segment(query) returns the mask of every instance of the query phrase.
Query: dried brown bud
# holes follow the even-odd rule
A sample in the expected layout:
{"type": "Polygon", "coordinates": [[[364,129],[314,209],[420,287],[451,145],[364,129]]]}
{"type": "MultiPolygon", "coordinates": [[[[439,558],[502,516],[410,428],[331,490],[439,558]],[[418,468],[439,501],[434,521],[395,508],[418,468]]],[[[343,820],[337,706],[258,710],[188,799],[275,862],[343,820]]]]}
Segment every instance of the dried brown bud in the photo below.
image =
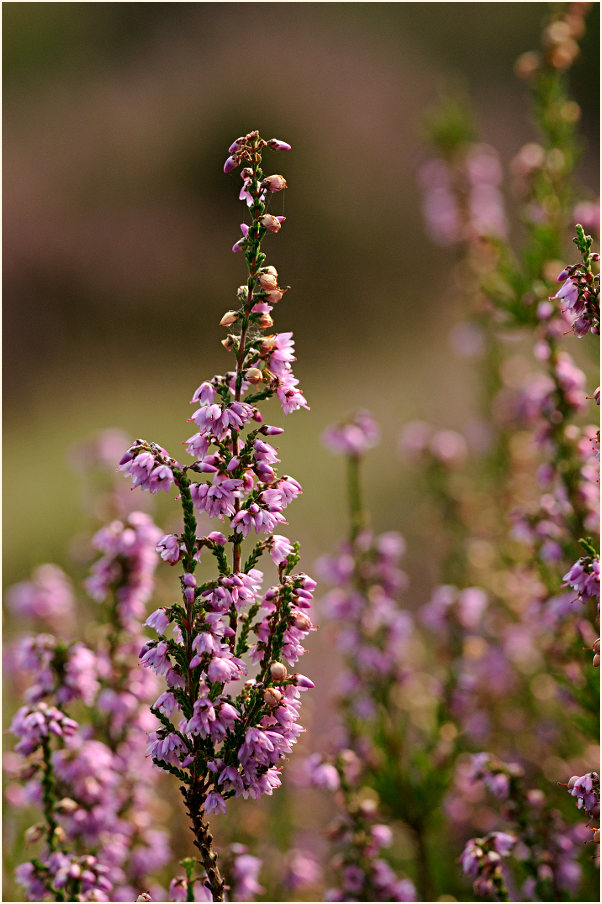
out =
{"type": "Polygon", "coordinates": [[[266,292],[263,296],[264,301],[270,304],[275,304],[279,302],[289,287],[281,288],[278,287],[272,290],[266,292]]]}
{"type": "Polygon", "coordinates": [[[34,844],[42,838],[45,832],[45,828],[43,824],[39,823],[29,827],[25,832],[24,838],[27,844],[34,844]]]}
{"type": "Polygon", "coordinates": [[[220,321],[220,325],[227,328],[231,326],[237,322],[239,314],[235,311],[227,311],[223,316],[220,321]]]}
{"type": "Polygon", "coordinates": [[[71,814],[80,808],[79,804],[74,800],[67,797],[63,797],[56,805],[56,811],[67,814],[71,814]]]}
{"type": "Polygon", "coordinates": [[[272,687],[268,687],[264,692],[263,697],[265,703],[272,707],[277,706],[281,702],[283,698],[283,694],[277,689],[272,687]]]}
{"type": "Polygon", "coordinates": [[[260,369],[255,367],[251,367],[246,371],[245,375],[245,379],[250,383],[254,385],[260,383],[263,379],[263,375],[260,369]]]}
{"type": "Polygon", "coordinates": [[[593,839],[594,843],[599,844],[600,842],[600,829],[598,828],[593,831],[593,839]]]}
{"type": "Polygon", "coordinates": [[[514,71],[517,77],[523,80],[528,80],[539,70],[542,61],[539,53],[531,50],[520,55],[515,62],[514,67],[514,71]]]}
{"type": "Polygon", "coordinates": [[[278,682],[282,681],[286,678],[288,673],[286,667],[283,663],[275,661],[271,663],[270,668],[270,674],[273,679],[278,682]]]}
{"type": "Polygon", "coordinates": [[[272,352],[275,346],[275,338],[272,336],[268,336],[263,339],[260,344],[260,349],[263,355],[272,352]]]}
{"type": "Polygon", "coordinates": [[[268,313],[262,313],[258,321],[258,324],[261,329],[266,329],[271,327],[275,324],[272,318],[268,313]]]}
{"type": "Polygon", "coordinates": [[[309,617],[305,613],[298,611],[292,613],[291,624],[300,630],[306,631],[310,629],[312,623],[309,617]]]}
{"type": "Polygon", "coordinates": [[[268,290],[277,288],[278,284],[278,275],[276,269],[272,266],[261,269],[257,276],[257,281],[262,288],[268,290]]]}

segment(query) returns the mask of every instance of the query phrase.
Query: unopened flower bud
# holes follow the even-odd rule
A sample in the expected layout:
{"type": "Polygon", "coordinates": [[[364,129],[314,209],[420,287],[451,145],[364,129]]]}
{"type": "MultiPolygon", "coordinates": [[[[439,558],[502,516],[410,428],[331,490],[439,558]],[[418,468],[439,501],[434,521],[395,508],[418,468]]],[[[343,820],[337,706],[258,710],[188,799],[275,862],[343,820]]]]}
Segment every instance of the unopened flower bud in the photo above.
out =
{"type": "Polygon", "coordinates": [[[251,679],[253,678],[247,680],[244,684],[244,686],[247,690],[251,690],[255,685],[256,684],[255,679],[251,679]]]}
{"type": "Polygon", "coordinates": [[[267,289],[272,289],[278,287],[278,274],[275,268],[271,266],[261,269],[257,276],[257,281],[262,288],[267,289]]]}
{"type": "Polygon", "coordinates": [[[263,298],[265,302],[273,305],[279,302],[289,287],[283,288],[275,288],[266,292],[263,298]]]}
{"type": "Polygon", "coordinates": [[[293,612],[291,619],[291,624],[300,630],[306,631],[311,628],[311,620],[305,613],[301,612],[293,612]]]}
{"type": "Polygon", "coordinates": [[[237,155],[231,155],[225,160],[223,171],[227,174],[231,172],[237,168],[240,162],[240,161],[237,155]]]}
{"type": "Polygon", "coordinates": [[[367,799],[362,800],[359,805],[360,811],[364,817],[371,818],[375,816],[377,811],[377,805],[375,801],[369,798],[365,798],[367,799]]]}
{"type": "Polygon", "coordinates": [[[599,844],[600,842],[600,829],[598,828],[593,831],[593,839],[594,843],[599,844]]]}
{"type": "Polygon", "coordinates": [[[529,79],[539,70],[542,61],[539,53],[532,51],[528,51],[519,56],[514,65],[514,71],[518,78],[525,80],[529,79]]]}
{"type": "Polygon", "coordinates": [[[43,824],[39,823],[29,827],[25,832],[24,838],[27,844],[35,844],[44,835],[45,829],[43,824]]]}
{"type": "Polygon", "coordinates": [[[66,835],[65,831],[62,826],[57,826],[54,831],[54,837],[57,842],[61,844],[66,840],[66,835]]]}
{"type": "Polygon", "coordinates": [[[262,313],[258,321],[258,324],[261,329],[267,329],[273,326],[274,322],[271,316],[267,313],[262,313]]]}
{"type": "Polygon", "coordinates": [[[594,653],[600,654],[600,638],[598,638],[594,643],[592,648],[594,653]]]}
{"type": "Polygon", "coordinates": [[[286,678],[288,673],[286,667],[283,663],[275,661],[271,663],[270,668],[270,674],[274,681],[280,682],[286,678]]]}
{"type": "Polygon", "coordinates": [[[284,217],[276,217],[269,214],[264,214],[259,220],[260,225],[267,230],[275,233],[281,230],[281,224],[284,220],[284,217]]]}
{"type": "Polygon", "coordinates": [[[277,706],[281,702],[283,698],[283,694],[277,689],[272,687],[268,687],[264,692],[263,697],[265,703],[272,707],[277,706]]]}
{"type": "Polygon", "coordinates": [[[148,892],[143,893],[137,897],[136,901],[139,902],[151,902],[152,898],[148,892]]]}
{"type": "Polygon", "coordinates": [[[572,789],[579,778],[579,776],[575,775],[568,780],[567,787],[568,791],[572,790],[572,789]]]}
{"type": "Polygon", "coordinates": [[[233,311],[227,311],[223,316],[220,321],[220,325],[227,328],[231,326],[237,322],[239,316],[237,312],[233,311]]]}
{"type": "Polygon", "coordinates": [[[267,146],[272,149],[277,150],[291,150],[291,145],[284,141],[273,138],[267,141],[267,146]]]}
{"type": "Polygon", "coordinates": [[[80,808],[78,803],[74,800],[68,797],[64,797],[57,803],[55,809],[59,812],[67,814],[71,814],[80,808]]]}
{"type": "Polygon", "coordinates": [[[244,285],[241,285],[237,290],[237,297],[245,302],[248,296],[248,286],[244,285]]]}
{"type": "Polygon", "coordinates": [[[222,340],[221,339],[221,344],[223,345],[225,349],[229,351],[233,349],[234,347],[234,341],[232,336],[229,336],[222,340]]]}
{"type": "Polygon", "coordinates": [[[596,653],[593,658],[593,666],[597,669],[600,665],[600,654],[596,653]]]}
{"type": "Polygon", "coordinates": [[[262,185],[272,192],[277,192],[282,190],[287,187],[287,183],[283,176],[279,175],[273,175],[266,177],[263,181],[262,185]]]}
{"type": "Polygon", "coordinates": [[[263,377],[262,371],[258,368],[252,367],[246,371],[245,375],[245,379],[250,383],[254,385],[259,383],[262,381],[263,377]]]}
{"type": "Polygon", "coordinates": [[[260,344],[260,348],[261,352],[265,354],[272,352],[275,346],[275,338],[272,336],[268,336],[263,339],[260,344]]]}

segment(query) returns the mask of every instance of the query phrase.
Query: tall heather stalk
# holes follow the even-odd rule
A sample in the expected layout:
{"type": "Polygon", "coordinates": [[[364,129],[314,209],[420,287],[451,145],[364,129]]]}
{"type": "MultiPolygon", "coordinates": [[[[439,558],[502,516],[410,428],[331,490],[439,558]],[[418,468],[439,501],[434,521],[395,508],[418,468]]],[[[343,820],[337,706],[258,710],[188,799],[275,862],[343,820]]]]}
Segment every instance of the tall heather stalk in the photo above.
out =
{"type": "MultiPolygon", "coordinates": [[[[273,531],[286,520],[282,511],[302,490],[294,478],[276,475],[277,450],[266,440],[283,432],[282,428],[264,424],[256,403],[276,395],[285,414],[307,405],[290,367],[295,355],[292,333],[273,334],[271,311],[288,289],[280,286],[276,269],[267,265],[260,245],[267,232],[278,233],[285,218],[266,212],[269,195],[287,187],[282,175],[263,176],[262,155],[265,149],[290,150],[290,145],[275,139],[265,141],[255,130],[232,144],[223,171],[229,173],[242,166],[240,198],[247,206],[251,222],[241,224],[242,236],[232,248],[245,254],[248,280],[237,289],[237,308],[227,311],[220,323],[229,330],[223,346],[235,356],[233,370],[203,382],[193,394],[195,432],[185,443],[194,463],[183,466],[157,444],[136,440],[119,463],[122,470],[132,478],[134,485],[154,493],[175,486],[182,509],[183,531],[160,539],[157,550],[169,565],[181,564],[180,601],[156,610],[146,622],[159,634],[141,649],[141,663],[166,678],[167,688],[151,709],[162,725],[150,735],[149,752],[157,766],[177,776],[209,894],[216,901],[224,900],[224,883],[207,817],[224,811],[231,797],[258,798],[280,786],[282,762],[303,729],[297,723],[301,691],[314,686],[308,678],[288,671],[305,651],[300,641],[314,628],[308,613],[315,582],[305,574],[292,572],[298,561],[298,545],[273,531]],[[277,582],[261,595],[263,573],[254,566],[267,551],[277,568],[277,582]],[[195,574],[204,549],[216,558],[217,576],[200,582],[195,574]],[[197,516],[200,512],[221,520],[226,528],[198,537],[197,516]],[[242,555],[245,542],[252,531],[259,539],[242,555]],[[245,657],[258,671],[249,679],[245,657]],[[190,475],[208,475],[209,481],[192,481],[190,475]]],[[[194,888],[194,871],[187,870],[189,888],[194,888]]]]}

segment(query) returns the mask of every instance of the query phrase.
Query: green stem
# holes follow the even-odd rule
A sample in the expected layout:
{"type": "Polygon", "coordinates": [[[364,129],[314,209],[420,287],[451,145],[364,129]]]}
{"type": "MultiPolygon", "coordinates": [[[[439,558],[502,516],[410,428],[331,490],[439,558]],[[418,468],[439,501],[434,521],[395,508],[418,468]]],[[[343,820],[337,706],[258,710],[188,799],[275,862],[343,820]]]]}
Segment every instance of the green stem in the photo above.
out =
{"type": "Polygon", "coordinates": [[[46,821],[46,836],[49,849],[52,853],[56,848],[56,836],[57,824],[54,814],[54,809],[56,802],[56,785],[51,758],[50,742],[48,737],[44,737],[42,742],[43,762],[43,773],[41,781],[43,794],[43,808],[46,821]]]}
{"type": "Polygon", "coordinates": [[[348,495],[351,523],[351,539],[353,543],[362,529],[366,526],[367,518],[362,502],[360,478],[359,472],[360,457],[357,455],[350,455],[347,460],[348,462],[348,495]]]}

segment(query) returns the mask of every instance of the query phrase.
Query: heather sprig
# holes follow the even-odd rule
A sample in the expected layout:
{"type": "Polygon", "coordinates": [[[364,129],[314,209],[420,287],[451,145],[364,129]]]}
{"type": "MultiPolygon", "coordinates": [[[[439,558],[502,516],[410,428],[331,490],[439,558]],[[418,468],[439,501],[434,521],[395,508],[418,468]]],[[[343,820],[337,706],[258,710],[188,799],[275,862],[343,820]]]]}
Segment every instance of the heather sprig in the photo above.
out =
{"type": "Polygon", "coordinates": [[[283,176],[262,174],[263,150],[288,150],[291,146],[274,138],[266,142],[255,130],[233,142],[223,170],[228,174],[242,166],[240,199],[246,204],[250,221],[241,225],[242,236],[232,250],[244,253],[248,280],[236,291],[237,307],[225,313],[220,322],[229,332],[221,344],[235,356],[234,369],[200,384],[191,398],[197,408],[191,419],[198,430],[184,443],[194,463],[183,466],[159,445],[137,439],[122,458],[120,467],[136,486],[155,494],[175,486],[182,509],[183,531],[160,539],[156,548],[170,566],[181,562],[180,601],[156,610],[146,622],[159,636],[143,645],[141,663],[166,679],[167,688],[151,708],[161,725],[149,738],[148,752],[157,766],[177,776],[213,900],[223,900],[224,886],[206,817],[224,812],[231,797],[257,798],[279,787],[282,762],[303,730],[297,723],[301,692],[314,685],[307,677],[289,670],[305,651],[301,641],[314,627],[308,612],[316,583],[305,574],[293,571],[298,560],[298,546],[274,531],[285,521],[284,510],[301,491],[301,485],[290,476],[277,477],[278,450],[267,440],[284,432],[281,427],[265,425],[256,403],[276,395],[285,414],[307,405],[291,367],[295,359],[292,333],[273,334],[271,311],[289,289],[280,285],[276,268],[267,265],[261,244],[266,234],[280,231],[285,218],[267,213],[270,195],[287,187],[283,176]],[[254,567],[266,552],[277,568],[278,582],[262,594],[263,573],[254,567]],[[202,582],[194,575],[205,549],[216,558],[217,576],[202,582]],[[197,513],[220,519],[225,528],[198,537],[197,513]],[[250,533],[259,537],[245,559],[241,551],[250,533]],[[256,677],[247,679],[249,663],[257,667],[256,677]],[[207,474],[211,480],[199,482],[190,477],[207,474]]]}

